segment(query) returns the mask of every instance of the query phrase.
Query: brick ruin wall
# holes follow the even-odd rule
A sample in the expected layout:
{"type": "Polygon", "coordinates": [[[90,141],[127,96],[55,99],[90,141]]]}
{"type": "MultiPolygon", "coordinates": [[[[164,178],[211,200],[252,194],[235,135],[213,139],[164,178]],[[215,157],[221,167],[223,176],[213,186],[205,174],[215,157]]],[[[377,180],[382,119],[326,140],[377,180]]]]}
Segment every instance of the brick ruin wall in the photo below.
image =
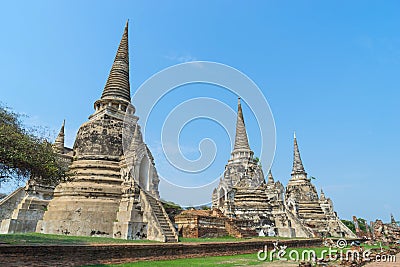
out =
{"type": "MultiPolygon", "coordinates": [[[[265,245],[272,247],[273,240],[266,240],[264,241],[224,242],[216,243],[172,243],[162,244],[158,243],[148,244],[125,244],[91,245],[19,245],[0,245],[0,266],[16,267],[25,266],[39,267],[44,266],[79,266],[93,264],[112,264],[132,262],[142,260],[154,260],[184,258],[211,256],[216,256],[242,254],[250,254],[254,253],[254,258],[257,258],[256,252],[263,249],[265,245]]],[[[321,246],[323,240],[319,239],[305,239],[301,240],[281,240],[278,244],[288,246],[288,248],[303,247],[314,247],[321,246]]]]}
{"type": "Polygon", "coordinates": [[[228,233],[225,228],[225,219],[218,217],[199,216],[197,217],[186,217],[184,222],[182,219],[179,222],[180,228],[178,229],[179,233],[182,237],[189,238],[202,238],[219,237],[228,236],[228,233]]]}

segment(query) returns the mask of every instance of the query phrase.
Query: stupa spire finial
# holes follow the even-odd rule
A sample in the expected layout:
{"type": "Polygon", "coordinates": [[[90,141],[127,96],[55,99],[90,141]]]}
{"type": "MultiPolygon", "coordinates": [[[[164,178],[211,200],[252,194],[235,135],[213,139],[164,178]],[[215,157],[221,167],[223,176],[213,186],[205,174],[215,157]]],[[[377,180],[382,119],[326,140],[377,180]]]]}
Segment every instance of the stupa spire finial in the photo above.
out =
{"type": "Polygon", "coordinates": [[[129,102],[131,99],[130,94],[129,71],[129,62],[128,39],[128,24],[129,20],[127,20],[123,34],[115,57],[114,62],[111,69],[105,86],[102,94],[101,99],[116,99],[125,100],[129,102]]]}
{"type": "Polygon", "coordinates": [[[242,98],[238,97],[238,110],[237,115],[236,132],[234,148],[234,150],[243,149],[250,150],[250,146],[249,146],[247,133],[246,131],[244,119],[241,104],[241,99],[242,98]]]}
{"type": "Polygon", "coordinates": [[[297,141],[296,135],[294,132],[294,153],[293,162],[292,177],[295,176],[301,175],[302,177],[303,175],[305,179],[307,177],[307,173],[306,173],[301,159],[297,141]]]}

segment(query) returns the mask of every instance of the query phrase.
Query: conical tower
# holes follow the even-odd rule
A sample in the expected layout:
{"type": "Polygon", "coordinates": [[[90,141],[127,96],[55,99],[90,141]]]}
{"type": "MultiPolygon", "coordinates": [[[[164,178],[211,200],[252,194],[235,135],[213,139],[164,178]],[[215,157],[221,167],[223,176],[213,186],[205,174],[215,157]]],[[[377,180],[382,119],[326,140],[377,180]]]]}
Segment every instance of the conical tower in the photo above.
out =
{"type": "Polygon", "coordinates": [[[213,207],[218,208],[227,216],[234,216],[241,219],[258,218],[269,222],[269,213],[271,209],[265,189],[266,187],[264,175],[260,163],[253,156],[254,152],[250,149],[240,98],[238,98],[238,106],[234,147],[218,186],[213,193],[213,207]]]}
{"type": "Polygon", "coordinates": [[[327,199],[322,189],[320,196],[319,196],[315,186],[312,183],[310,179],[308,179],[301,159],[296,135],[294,135],[293,166],[290,179],[286,187],[285,196],[285,200],[288,213],[301,221],[302,225],[306,227],[309,237],[313,236],[319,236],[350,237],[355,238],[354,234],[344,225],[340,221],[334,211],[332,202],[328,197],[327,199]]]}
{"type": "Polygon", "coordinates": [[[114,61],[111,69],[104,89],[102,94],[101,99],[118,99],[128,101],[129,103],[131,99],[130,94],[129,71],[129,59],[128,36],[128,22],[127,20],[125,27],[114,61]]]}
{"type": "Polygon", "coordinates": [[[49,203],[48,210],[44,215],[42,224],[38,228],[39,232],[56,234],[67,233],[73,235],[100,235],[112,237],[113,227],[122,193],[121,182],[120,160],[123,155],[122,140],[123,119],[125,115],[125,111],[130,103],[128,45],[128,25],[126,25],[114,61],[101,98],[95,102],[95,113],[91,116],[89,121],[81,125],[76,137],[73,149],[74,157],[71,165],[69,166],[71,181],[60,183],[54,191],[54,199],[49,203]]]}
{"type": "Polygon", "coordinates": [[[290,179],[307,179],[307,173],[306,173],[301,159],[297,141],[296,135],[294,132],[294,147],[293,166],[291,176],[292,178],[290,179]]]}
{"type": "Polygon", "coordinates": [[[254,154],[249,145],[247,133],[245,125],[243,113],[241,105],[241,100],[239,96],[238,101],[238,109],[237,113],[236,130],[234,148],[231,154],[233,159],[234,158],[251,158],[254,154]]]}
{"type": "Polygon", "coordinates": [[[325,193],[324,195],[323,189],[321,189],[320,196],[320,200],[326,200],[325,193]]]}
{"type": "Polygon", "coordinates": [[[241,105],[240,96],[238,99],[238,110],[237,114],[236,131],[234,150],[250,150],[247,133],[246,131],[244,119],[241,105]]]}
{"type": "Polygon", "coordinates": [[[135,108],[130,104],[131,99],[130,94],[129,69],[129,58],[128,35],[128,22],[127,20],[125,27],[116,55],[107,80],[100,99],[94,103],[95,113],[90,118],[99,116],[99,113],[106,113],[111,116],[123,119],[126,111],[129,105],[133,113],[135,112],[135,108]]]}
{"type": "Polygon", "coordinates": [[[267,184],[274,184],[275,183],[272,173],[271,169],[270,171],[269,169],[268,176],[267,184]]]}
{"type": "Polygon", "coordinates": [[[64,153],[65,135],[64,131],[65,125],[65,119],[62,124],[61,128],[58,135],[55,140],[54,145],[53,143],[53,148],[56,153],[62,154],[64,153]]]}
{"type": "Polygon", "coordinates": [[[70,181],[59,183],[54,192],[54,197],[37,228],[37,232],[56,234],[67,234],[81,236],[103,236],[129,239],[144,238],[160,241],[175,242],[178,238],[174,228],[159,200],[158,184],[159,180],[150,151],[143,141],[137,121],[138,117],[134,116],[135,109],[130,103],[128,37],[128,24],[126,24],[109,76],[100,99],[94,103],[95,111],[88,121],[81,125],[76,137],[73,150],[73,161],[69,167],[70,181]],[[129,128],[132,128],[132,149],[126,154],[123,148],[123,129],[127,130],[125,138],[129,140],[129,128]]]}

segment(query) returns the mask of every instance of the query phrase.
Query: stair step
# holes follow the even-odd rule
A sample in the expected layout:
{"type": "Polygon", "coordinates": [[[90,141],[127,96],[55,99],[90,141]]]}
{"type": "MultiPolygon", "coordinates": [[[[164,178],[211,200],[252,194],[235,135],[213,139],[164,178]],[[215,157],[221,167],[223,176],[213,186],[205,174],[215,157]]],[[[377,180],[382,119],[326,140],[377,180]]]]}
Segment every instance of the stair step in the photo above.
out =
{"type": "Polygon", "coordinates": [[[145,194],[150,205],[153,211],[154,216],[156,217],[161,228],[164,234],[166,243],[167,242],[177,242],[175,231],[174,232],[169,223],[169,219],[165,213],[164,212],[162,206],[161,206],[159,201],[154,198],[147,193],[145,193],[145,194]]]}

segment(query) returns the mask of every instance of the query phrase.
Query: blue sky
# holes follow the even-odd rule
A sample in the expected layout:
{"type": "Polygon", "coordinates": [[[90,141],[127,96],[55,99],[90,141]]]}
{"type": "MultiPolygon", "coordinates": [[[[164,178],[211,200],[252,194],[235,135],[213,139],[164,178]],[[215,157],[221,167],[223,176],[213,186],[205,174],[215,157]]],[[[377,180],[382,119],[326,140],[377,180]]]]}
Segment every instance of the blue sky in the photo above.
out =
{"type": "MultiPolygon", "coordinates": [[[[292,162],[293,130],[297,134],[303,162],[308,173],[318,179],[314,180],[318,189],[323,188],[327,196],[332,197],[338,216],[349,219],[353,215],[373,220],[379,218],[388,221],[391,212],[400,219],[400,202],[398,170],[400,158],[399,132],[400,62],[400,3],[395,1],[163,1],[8,1],[3,3],[0,12],[0,101],[18,112],[29,114],[26,124],[48,127],[54,135],[66,118],[67,145],[72,146],[77,129],[93,111],[93,103],[100,97],[120,39],[126,19],[130,20],[130,34],[131,94],[149,77],[165,68],[178,63],[195,60],[215,61],[232,66],[249,76],[261,89],[271,108],[276,123],[276,152],[272,170],[276,179],[286,184],[290,177],[292,162]]],[[[183,153],[192,160],[198,157],[198,141],[209,136],[220,146],[213,170],[221,173],[229,156],[230,147],[222,128],[208,121],[202,123],[195,121],[182,131],[181,146],[187,148],[183,153]]],[[[214,97],[236,110],[236,95],[214,86],[194,86],[181,87],[163,99],[159,112],[152,115],[151,122],[155,130],[165,119],[164,112],[179,102],[195,97],[214,97]]],[[[248,105],[243,106],[251,146],[257,154],[260,150],[260,135],[248,105]]],[[[159,172],[168,174],[158,150],[157,140],[146,140],[153,152],[159,172]]]]}

